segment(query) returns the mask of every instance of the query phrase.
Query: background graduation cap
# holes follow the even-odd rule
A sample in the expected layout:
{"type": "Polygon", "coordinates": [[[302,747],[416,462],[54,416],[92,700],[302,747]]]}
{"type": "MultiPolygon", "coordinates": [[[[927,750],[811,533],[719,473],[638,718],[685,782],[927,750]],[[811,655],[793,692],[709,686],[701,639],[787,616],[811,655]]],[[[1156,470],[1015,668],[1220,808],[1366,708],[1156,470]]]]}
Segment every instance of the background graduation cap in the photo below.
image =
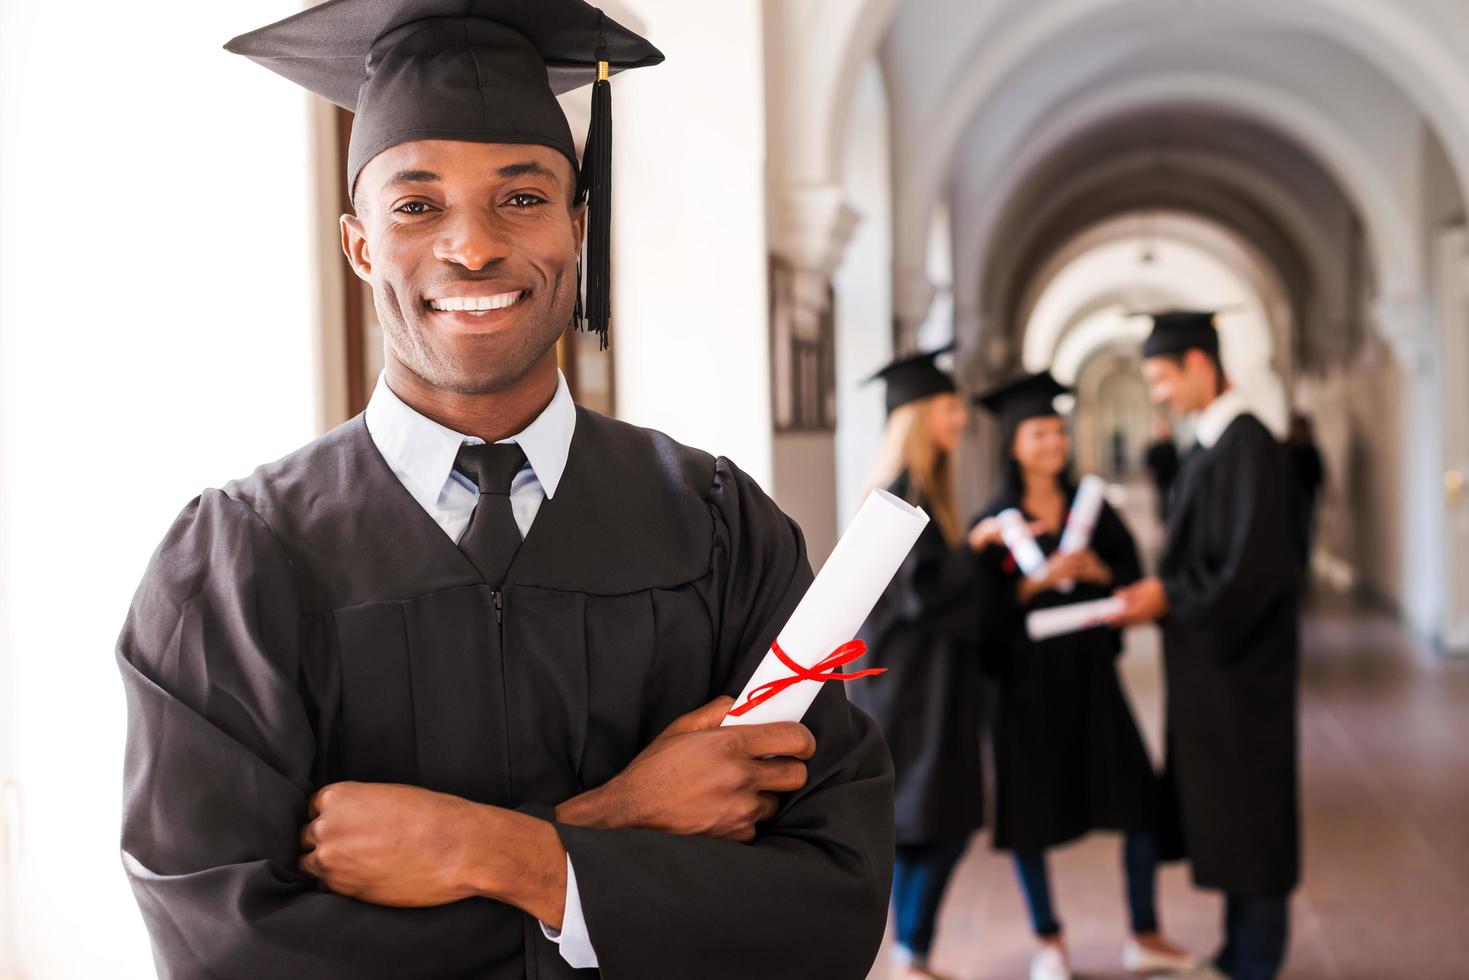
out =
{"type": "Polygon", "coordinates": [[[321,4],[229,41],[226,50],[243,55],[355,113],[348,155],[348,187],[351,192],[364,165],[381,151],[400,143],[423,139],[542,145],[563,152],[578,173],[578,198],[588,202],[586,320],[578,297],[575,325],[599,333],[604,348],[610,316],[610,189],[611,129],[609,76],[623,69],[656,65],[664,59],[656,48],[582,0],[331,0],[321,4]],[[595,82],[584,158],[579,165],[568,123],[555,96],[595,82]]]}
{"type": "Polygon", "coordinates": [[[867,378],[865,383],[881,380],[886,383],[886,410],[889,415],[903,405],[937,394],[958,391],[952,375],[937,366],[936,359],[940,356],[952,352],[955,346],[952,342],[941,348],[896,359],[867,378]]]}
{"type": "Polygon", "coordinates": [[[1142,346],[1143,358],[1180,355],[1191,349],[1201,349],[1217,360],[1219,356],[1219,338],[1215,320],[1219,313],[1232,311],[1233,307],[1216,311],[1176,310],[1131,313],[1130,316],[1148,316],[1154,327],[1142,346]]]}
{"type": "Polygon", "coordinates": [[[1055,405],[1056,397],[1069,393],[1070,389],[1056,381],[1048,371],[1026,375],[1001,383],[974,397],[973,401],[997,417],[1006,432],[1011,432],[1023,422],[1032,418],[1062,415],[1055,405]]]}

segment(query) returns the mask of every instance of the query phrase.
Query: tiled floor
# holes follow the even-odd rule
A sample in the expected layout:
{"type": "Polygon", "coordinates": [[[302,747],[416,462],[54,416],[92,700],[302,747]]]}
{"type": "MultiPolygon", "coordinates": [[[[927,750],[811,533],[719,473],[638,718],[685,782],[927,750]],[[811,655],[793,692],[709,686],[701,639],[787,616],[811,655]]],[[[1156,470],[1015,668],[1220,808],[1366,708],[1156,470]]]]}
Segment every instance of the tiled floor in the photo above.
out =
{"type": "MultiPolygon", "coordinates": [[[[1442,659],[1424,649],[1389,619],[1330,600],[1318,600],[1305,618],[1302,735],[1305,879],[1293,902],[1293,938],[1285,976],[1302,980],[1464,980],[1469,977],[1469,661],[1442,659]]],[[[963,980],[1026,978],[1032,944],[1010,864],[976,836],[950,888],[940,921],[933,966],[963,980]]],[[[1126,933],[1118,836],[1096,835],[1053,854],[1053,886],[1079,977],[1123,977],[1118,955],[1126,933]]],[[[1209,951],[1216,945],[1221,907],[1218,895],[1194,890],[1183,866],[1174,865],[1160,876],[1160,905],[1166,933],[1192,950],[1209,951]]],[[[1154,630],[1138,630],[1123,661],[1128,690],[1155,750],[1161,709],[1158,643],[1154,630]]],[[[891,931],[870,980],[885,980],[896,975],[888,960],[891,931]]]]}

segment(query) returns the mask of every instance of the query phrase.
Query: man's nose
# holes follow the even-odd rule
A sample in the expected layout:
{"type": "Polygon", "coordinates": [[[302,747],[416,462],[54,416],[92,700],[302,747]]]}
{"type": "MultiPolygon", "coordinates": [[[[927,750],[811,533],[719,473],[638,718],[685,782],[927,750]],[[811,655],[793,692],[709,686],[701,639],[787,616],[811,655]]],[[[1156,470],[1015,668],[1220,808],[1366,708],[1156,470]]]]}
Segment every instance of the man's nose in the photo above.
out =
{"type": "Polygon", "coordinates": [[[462,209],[440,225],[441,233],[435,243],[434,251],[438,259],[460,265],[471,271],[477,271],[507,256],[509,252],[508,238],[492,214],[483,211],[462,209]]]}

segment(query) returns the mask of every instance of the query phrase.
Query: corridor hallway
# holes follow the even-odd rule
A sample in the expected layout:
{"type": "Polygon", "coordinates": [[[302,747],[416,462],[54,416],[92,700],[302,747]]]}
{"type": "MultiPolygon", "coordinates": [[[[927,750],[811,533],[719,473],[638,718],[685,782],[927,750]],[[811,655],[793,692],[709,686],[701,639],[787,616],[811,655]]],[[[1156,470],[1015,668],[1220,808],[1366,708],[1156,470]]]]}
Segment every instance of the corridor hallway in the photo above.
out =
{"type": "MultiPolygon", "coordinates": [[[[1458,980],[1469,977],[1469,757],[1469,662],[1435,655],[1389,616],[1336,596],[1318,584],[1303,614],[1301,729],[1304,877],[1292,903],[1292,937],[1285,977],[1299,980],[1458,980]]],[[[1010,861],[990,849],[987,834],[976,835],[951,885],[938,925],[933,967],[957,980],[1024,980],[1034,947],[1010,861]]],[[[1127,932],[1118,834],[1096,834],[1052,853],[1053,888],[1078,978],[1121,978],[1120,951],[1127,932]]],[[[1212,952],[1220,934],[1221,898],[1192,888],[1185,864],[1173,864],[1160,875],[1159,904],[1164,929],[1171,938],[1195,952],[1212,952]]],[[[1151,627],[1132,631],[1121,663],[1128,692],[1156,760],[1161,742],[1162,680],[1158,632],[1151,627]]],[[[894,978],[891,926],[870,980],[894,978]]],[[[1128,523],[1140,526],[1134,506],[1128,523]]]]}

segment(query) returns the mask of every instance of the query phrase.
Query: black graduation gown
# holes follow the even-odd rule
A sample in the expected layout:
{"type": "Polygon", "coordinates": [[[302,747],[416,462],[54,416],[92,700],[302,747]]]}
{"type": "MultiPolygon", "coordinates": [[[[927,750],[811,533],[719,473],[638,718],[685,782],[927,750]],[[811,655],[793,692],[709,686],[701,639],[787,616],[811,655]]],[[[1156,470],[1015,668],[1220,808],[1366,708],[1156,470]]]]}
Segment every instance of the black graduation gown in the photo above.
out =
{"type": "MultiPolygon", "coordinates": [[[[896,825],[899,844],[917,844],[965,837],[983,824],[983,787],[980,738],[982,697],[975,649],[976,609],[973,596],[978,563],[968,548],[950,549],[936,523],[929,522],[859,633],[870,649],[862,665],[887,667],[887,673],[848,684],[848,697],[877,721],[891,748],[896,774],[896,825]]],[[[906,474],[889,491],[926,508],[926,503],[914,496],[906,474]]]]}
{"type": "MultiPolygon", "coordinates": [[[[1018,590],[1022,576],[1004,546],[988,548],[981,558],[993,571],[983,580],[991,585],[980,598],[985,671],[993,678],[994,708],[990,727],[996,784],[993,844],[997,849],[1028,851],[1057,846],[1097,829],[1138,831],[1155,829],[1159,823],[1159,783],[1119,679],[1115,661],[1123,646],[1117,630],[1099,627],[1034,643],[1025,632],[1024,617],[1032,610],[1103,598],[1140,577],[1140,564],[1133,538],[1115,510],[1103,503],[1090,546],[1113,572],[1113,586],[1105,588],[1078,582],[1071,593],[1046,590],[1027,607],[1019,605],[1018,590]]],[[[980,519],[1021,504],[1011,496],[1001,496],[985,510],[980,519]]],[[[1059,536],[1047,533],[1036,538],[1047,556],[1059,547],[1059,536]]]]}
{"type": "Polygon", "coordinates": [[[1183,844],[1197,885],[1241,895],[1285,895],[1296,885],[1299,873],[1296,730],[1298,661],[1297,569],[1293,554],[1292,474],[1284,449],[1253,415],[1242,415],[1232,422],[1212,449],[1197,449],[1184,461],[1159,571],[1171,609],[1162,623],[1167,681],[1167,765],[1164,777],[1177,801],[1183,844]]]}
{"type": "MultiPolygon", "coordinates": [[[[123,829],[124,863],[150,932],[161,976],[185,978],[555,978],[576,975],[530,915],[482,898],[429,909],[386,908],[327,893],[297,871],[298,835],[313,790],[338,779],[409,783],[549,818],[552,806],[612,777],[671,720],[722,693],[737,694],[811,579],[800,530],[736,467],[653,434],[580,409],[566,470],[555,497],[545,501],[502,586],[503,623],[497,623],[495,597],[466,558],[393,476],[359,416],[296,453],[190,503],[167,534],[136,596],[117,651],[130,703],[123,829]]],[[[828,684],[804,719],[818,741],[806,788],[788,797],[753,845],[643,831],[557,827],[574,864],[591,939],[607,978],[865,977],[883,932],[892,863],[892,778],[889,757],[874,726],[828,684]]]]}

